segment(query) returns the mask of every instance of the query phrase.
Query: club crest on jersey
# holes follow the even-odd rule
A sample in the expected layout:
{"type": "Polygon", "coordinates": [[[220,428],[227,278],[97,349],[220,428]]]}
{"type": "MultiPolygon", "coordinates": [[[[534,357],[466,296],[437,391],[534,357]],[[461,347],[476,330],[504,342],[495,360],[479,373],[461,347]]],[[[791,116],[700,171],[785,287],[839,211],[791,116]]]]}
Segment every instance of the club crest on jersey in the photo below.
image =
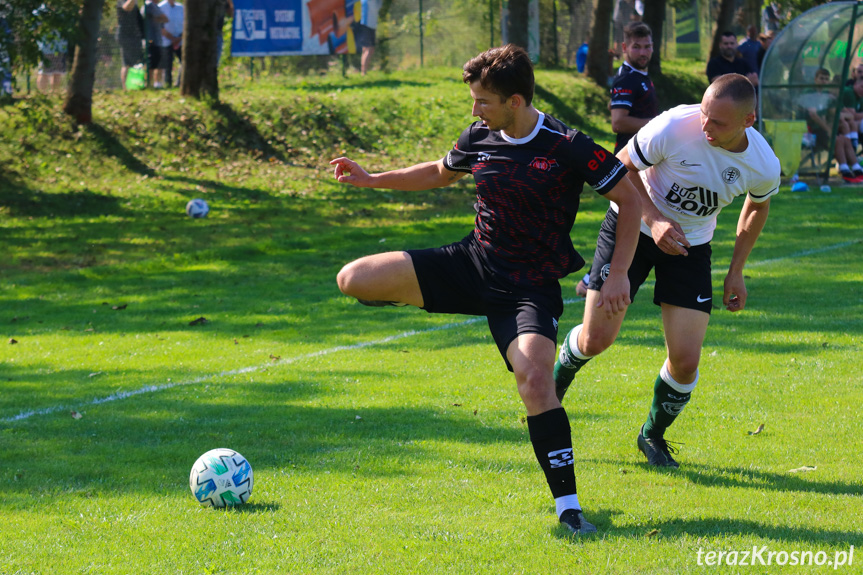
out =
{"type": "Polygon", "coordinates": [[[600,276],[603,282],[606,281],[610,274],[610,263],[606,263],[601,269],[600,272],[600,276]]]}
{"type": "Polygon", "coordinates": [[[478,161],[481,162],[486,162],[490,160],[491,159],[491,155],[487,153],[483,152],[479,152],[478,155],[478,161]]]}
{"type": "Polygon", "coordinates": [[[553,168],[559,165],[556,160],[550,160],[544,157],[536,157],[530,162],[529,166],[535,169],[538,169],[542,171],[549,171],[553,168]]]}
{"type": "Polygon", "coordinates": [[[732,184],[737,181],[740,176],[740,171],[734,167],[730,167],[725,169],[722,173],[723,180],[728,184],[732,184]]]}

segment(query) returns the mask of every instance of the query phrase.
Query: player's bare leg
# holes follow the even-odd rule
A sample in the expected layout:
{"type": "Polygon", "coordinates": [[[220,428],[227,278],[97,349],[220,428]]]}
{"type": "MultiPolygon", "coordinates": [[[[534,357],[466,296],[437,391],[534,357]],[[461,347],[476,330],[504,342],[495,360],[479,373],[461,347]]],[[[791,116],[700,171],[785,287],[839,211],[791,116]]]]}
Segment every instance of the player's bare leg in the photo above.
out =
{"type": "Polygon", "coordinates": [[[422,307],[424,302],[412,260],[406,252],[388,252],[363,257],[344,266],[337,276],[337,282],[340,290],[345,294],[356,298],[365,305],[393,305],[404,304],[422,307]]]}
{"type": "Polygon", "coordinates": [[[567,335],[562,343],[560,353],[554,367],[554,377],[557,397],[562,400],[568,388],[578,371],[593,357],[600,354],[613,344],[621,328],[622,323],[625,317],[625,310],[609,318],[604,309],[596,307],[600,296],[600,291],[589,289],[586,296],[583,323],[572,329],[567,335]]]}

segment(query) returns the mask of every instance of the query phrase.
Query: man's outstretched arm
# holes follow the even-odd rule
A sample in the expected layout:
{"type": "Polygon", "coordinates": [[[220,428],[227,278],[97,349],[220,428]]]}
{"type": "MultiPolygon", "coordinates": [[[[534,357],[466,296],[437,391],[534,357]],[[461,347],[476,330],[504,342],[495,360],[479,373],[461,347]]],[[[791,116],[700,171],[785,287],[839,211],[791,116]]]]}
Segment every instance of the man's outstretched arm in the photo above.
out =
{"type": "Polygon", "coordinates": [[[466,172],[455,171],[447,169],[444,165],[443,160],[439,160],[422,163],[409,167],[380,173],[370,174],[357,163],[345,157],[340,157],[330,161],[330,165],[335,165],[334,176],[340,183],[346,183],[359,187],[392,189],[406,191],[418,191],[431,189],[449,185],[466,175],[466,172]]]}

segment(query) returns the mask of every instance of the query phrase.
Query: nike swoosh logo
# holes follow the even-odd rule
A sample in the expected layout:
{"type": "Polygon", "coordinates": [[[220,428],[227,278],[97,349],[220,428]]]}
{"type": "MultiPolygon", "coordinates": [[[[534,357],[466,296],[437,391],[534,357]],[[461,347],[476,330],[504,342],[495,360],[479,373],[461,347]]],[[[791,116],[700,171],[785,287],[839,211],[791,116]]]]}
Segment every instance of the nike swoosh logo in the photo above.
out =
{"type": "Polygon", "coordinates": [[[680,163],[681,166],[690,167],[700,167],[701,165],[702,164],[696,163],[687,163],[686,160],[682,160],[680,163]]]}
{"type": "Polygon", "coordinates": [[[697,296],[696,300],[698,303],[702,303],[708,301],[712,299],[712,297],[703,298],[699,295],[700,296],[697,296]]]}

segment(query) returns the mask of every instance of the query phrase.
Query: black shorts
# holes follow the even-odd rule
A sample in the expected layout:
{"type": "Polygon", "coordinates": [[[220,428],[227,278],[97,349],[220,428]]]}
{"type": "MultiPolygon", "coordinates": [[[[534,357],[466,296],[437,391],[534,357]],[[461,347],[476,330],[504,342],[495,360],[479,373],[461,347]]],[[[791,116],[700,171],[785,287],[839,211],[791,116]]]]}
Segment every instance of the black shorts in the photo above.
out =
{"type": "MultiPolygon", "coordinates": [[[[639,288],[647,278],[651,270],[655,268],[654,304],[659,305],[663,303],[710,313],[712,309],[711,247],[709,243],[694,246],[687,248],[688,256],[666,254],[659,249],[650,235],[640,233],[637,249],[628,273],[631,289],[631,298],[633,302],[639,288]]],[[[591,268],[589,289],[599,290],[609,274],[610,263],[614,250],[617,213],[609,209],[602,224],[597,241],[597,246],[591,268]]]]}
{"type": "Polygon", "coordinates": [[[42,74],[62,74],[66,73],[66,53],[43,53],[42,58],[38,65],[38,72],[42,74]]]}
{"type": "Polygon", "coordinates": [[[160,68],[161,51],[161,47],[157,45],[153,42],[148,42],[147,47],[148,61],[148,65],[150,70],[155,70],[160,68]]]}
{"type": "Polygon", "coordinates": [[[122,61],[124,67],[132,67],[143,62],[143,52],[141,39],[136,37],[130,38],[121,38],[119,43],[120,45],[122,61]]]}
{"type": "Polygon", "coordinates": [[[370,47],[374,47],[376,43],[376,29],[364,25],[359,23],[354,23],[352,27],[354,34],[354,38],[357,48],[370,47]]]}
{"type": "Polygon", "coordinates": [[[513,371],[506,355],[507,348],[517,336],[529,333],[541,334],[556,343],[557,337],[558,321],[563,311],[563,304],[559,282],[539,286],[518,286],[502,280],[483,265],[481,255],[469,236],[462,241],[438,248],[407,251],[412,260],[424,301],[424,309],[430,313],[448,313],[486,316],[490,330],[508,369],[513,371]]]}

